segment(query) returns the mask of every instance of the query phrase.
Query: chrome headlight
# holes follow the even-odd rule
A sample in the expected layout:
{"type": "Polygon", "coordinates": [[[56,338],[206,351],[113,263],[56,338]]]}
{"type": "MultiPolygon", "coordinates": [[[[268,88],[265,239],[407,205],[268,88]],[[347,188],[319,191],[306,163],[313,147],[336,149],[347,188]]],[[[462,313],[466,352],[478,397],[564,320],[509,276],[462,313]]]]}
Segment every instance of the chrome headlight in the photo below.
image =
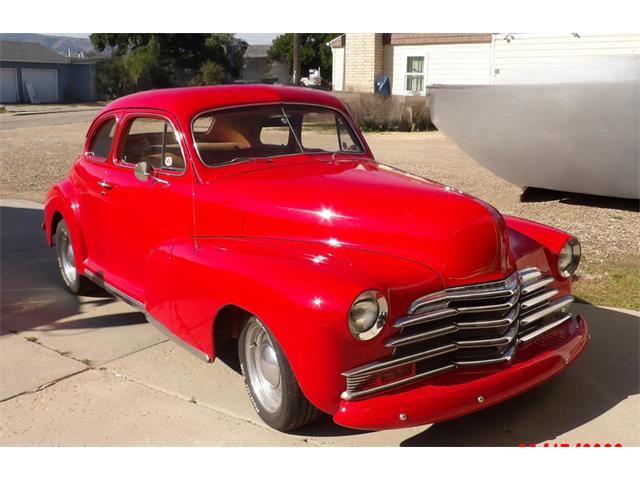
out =
{"type": "Polygon", "coordinates": [[[382,293],[376,290],[368,290],[359,295],[352,304],[348,316],[348,323],[349,329],[353,336],[361,340],[367,340],[375,337],[382,329],[386,321],[388,314],[388,305],[386,299],[382,293]]]}
{"type": "Polygon", "coordinates": [[[580,244],[576,238],[571,238],[563,246],[558,256],[558,272],[565,278],[570,278],[575,272],[579,264],[581,255],[581,248],[580,244]]]}

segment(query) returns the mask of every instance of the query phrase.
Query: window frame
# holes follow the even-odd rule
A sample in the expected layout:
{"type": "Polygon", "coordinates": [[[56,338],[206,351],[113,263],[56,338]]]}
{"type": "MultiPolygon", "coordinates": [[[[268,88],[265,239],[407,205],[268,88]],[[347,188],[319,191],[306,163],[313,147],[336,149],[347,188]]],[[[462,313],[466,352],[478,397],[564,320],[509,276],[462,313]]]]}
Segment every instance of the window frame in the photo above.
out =
{"type": "Polygon", "coordinates": [[[116,112],[104,116],[95,122],[88,133],[84,148],[84,155],[87,159],[96,163],[106,163],[113,155],[114,147],[118,140],[118,136],[120,124],[120,119],[116,112]],[[97,133],[109,120],[115,120],[114,128],[115,126],[114,135],[109,150],[106,157],[102,157],[94,155],[91,149],[97,133]]]}
{"type": "Polygon", "coordinates": [[[168,116],[161,113],[138,111],[126,112],[123,116],[121,122],[120,134],[118,136],[117,150],[112,154],[114,166],[134,170],[137,165],[125,161],[120,158],[124,147],[124,140],[128,134],[130,125],[138,118],[153,118],[162,120],[168,123],[173,129],[176,135],[185,164],[184,168],[180,171],[174,169],[158,168],[154,168],[155,173],[156,172],[175,177],[180,177],[185,175],[188,168],[189,161],[183,143],[184,136],[180,130],[176,128],[175,124],[168,116]]]}
{"type": "Polygon", "coordinates": [[[427,57],[426,53],[425,55],[407,55],[406,57],[404,77],[404,87],[405,93],[414,94],[418,92],[417,90],[407,90],[407,81],[409,78],[420,77],[422,78],[422,86],[421,90],[419,90],[419,95],[424,95],[426,90],[426,75],[427,57]],[[423,65],[422,72],[408,72],[409,64],[409,59],[413,58],[422,58],[423,65]]]}
{"type": "MultiPolygon", "coordinates": [[[[340,115],[345,122],[345,125],[351,128],[362,148],[362,152],[337,152],[333,153],[321,152],[312,152],[278,155],[277,158],[280,158],[304,154],[311,155],[348,155],[369,156],[373,161],[373,157],[360,131],[354,124],[350,115],[332,106],[314,103],[296,102],[281,102],[267,102],[240,104],[207,109],[194,114],[189,123],[191,142],[199,163],[208,168],[221,168],[244,163],[250,161],[247,160],[210,165],[203,161],[199,151],[193,127],[196,120],[200,117],[207,114],[228,110],[253,107],[272,106],[286,107],[287,105],[294,106],[302,106],[324,108],[332,111],[340,115]]],[[[296,140],[300,143],[294,130],[293,134],[296,140]]]]}

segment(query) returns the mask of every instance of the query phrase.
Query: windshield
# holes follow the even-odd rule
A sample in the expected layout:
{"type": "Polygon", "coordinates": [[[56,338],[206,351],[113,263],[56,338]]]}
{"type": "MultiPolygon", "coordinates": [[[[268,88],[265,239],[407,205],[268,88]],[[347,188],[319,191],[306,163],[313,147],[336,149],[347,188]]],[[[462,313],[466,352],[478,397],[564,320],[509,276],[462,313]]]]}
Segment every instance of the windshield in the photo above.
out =
{"type": "Polygon", "coordinates": [[[236,108],[209,112],[196,117],[192,125],[194,141],[201,160],[206,166],[214,166],[246,160],[304,153],[364,153],[363,147],[343,116],[335,110],[317,106],[293,105],[271,105],[236,108]]]}

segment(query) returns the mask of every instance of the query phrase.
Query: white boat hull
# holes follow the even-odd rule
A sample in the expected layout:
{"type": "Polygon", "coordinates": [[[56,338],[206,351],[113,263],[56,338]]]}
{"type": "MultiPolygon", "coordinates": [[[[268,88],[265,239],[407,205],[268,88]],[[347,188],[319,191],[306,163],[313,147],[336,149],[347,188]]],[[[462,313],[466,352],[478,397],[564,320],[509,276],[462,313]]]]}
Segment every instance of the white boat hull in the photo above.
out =
{"type": "Polygon", "coordinates": [[[637,79],[622,81],[519,85],[439,86],[430,89],[430,111],[433,123],[465,152],[478,162],[499,176],[521,187],[536,187],[571,192],[636,199],[640,197],[640,84],[637,79]]]}

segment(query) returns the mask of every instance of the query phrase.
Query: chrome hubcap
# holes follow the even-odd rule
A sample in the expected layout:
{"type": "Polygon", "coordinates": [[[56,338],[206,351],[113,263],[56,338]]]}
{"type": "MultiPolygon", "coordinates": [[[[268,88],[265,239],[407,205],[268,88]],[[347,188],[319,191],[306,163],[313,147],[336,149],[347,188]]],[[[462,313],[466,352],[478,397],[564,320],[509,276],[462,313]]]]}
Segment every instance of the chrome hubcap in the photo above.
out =
{"type": "Polygon", "coordinates": [[[276,353],[270,338],[263,326],[254,318],[248,329],[245,339],[244,351],[248,378],[254,392],[263,407],[268,411],[272,413],[278,410],[282,402],[282,386],[279,365],[276,353]]]}
{"type": "Polygon", "coordinates": [[[60,253],[60,261],[63,274],[69,283],[74,283],[76,280],[77,274],[75,266],[75,256],[70,238],[66,232],[61,238],[60,253]]]}

